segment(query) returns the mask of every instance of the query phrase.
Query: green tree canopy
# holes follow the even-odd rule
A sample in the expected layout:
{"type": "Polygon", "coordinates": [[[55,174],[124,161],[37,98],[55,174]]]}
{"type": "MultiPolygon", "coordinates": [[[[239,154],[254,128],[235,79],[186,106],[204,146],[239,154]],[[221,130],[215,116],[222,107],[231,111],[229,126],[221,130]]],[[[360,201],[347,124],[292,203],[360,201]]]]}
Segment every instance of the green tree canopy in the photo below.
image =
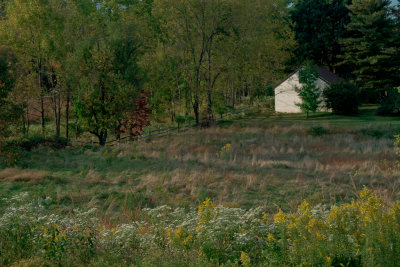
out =
{"type": "Polygon", "coordinates": [[[301,0],[296,1],[291,12],[291,18],[293,22],[293,28],[297,45],[295,53],[299,62],[310,60],[317,64],[327,66],[334,71],[338,62],[338,57],[341,53],[339,39],[345,36],[346,32],[345,26],[349,21],[349,10],[345,7],[351,0],[301,0]]]}
{"type": "Polygon", "coordinates": [[[138,87],[140,79],[137,61],[140,43],[137,39],[134,25],[128,20],[123,23],[118,23],[114,21],[114,16],[120,16],[119,12],[110,16],[108,6],[104,6],[97,12],[93,14],[96,18],[94,20],[94,29],[91,33],[79,47],[76,53],[76,66],[78,66],[79,78],[78,88],[74,97],[75,111],[81,125],[87,130],[98,138],[100,145],[105,145],[108,135],[112,131],[120,131],[127,114],[134,109],[136,97],[139,95],[140,91],[138,87]]]}
{"type": "Polygon", "coordinates": [[[299,72],[299,80],[302,85],[302,87],[296,89],[302,101],[302,102],[297,104],[304,113],[309,117],[309,112],[315,112],[318,108],[322,101],[320,98],[321,96],[321,90],[317,87],[316,82],[319,77],[319,73],[317,67],[310,62],[308,62],[299,72]]]}
{"type": "Polygon", "coordinates": [[[400,81],[399,70],[399,62],[398,47],[400,47],[399,38],[399,34],[396,30],[394,18],[391,14],[390,0],[353,0],[351,5],[347,5],[350,11],[350,23],[345,27],[348,31],[348,37],[342,39],[341,42],[343,46],[344,53],[341,64],[346,64],[350,66],[358,86],[363,90],[363,96],[370,100],[376,100],[380,92],[389,87],[398,86],[400,81]]]}

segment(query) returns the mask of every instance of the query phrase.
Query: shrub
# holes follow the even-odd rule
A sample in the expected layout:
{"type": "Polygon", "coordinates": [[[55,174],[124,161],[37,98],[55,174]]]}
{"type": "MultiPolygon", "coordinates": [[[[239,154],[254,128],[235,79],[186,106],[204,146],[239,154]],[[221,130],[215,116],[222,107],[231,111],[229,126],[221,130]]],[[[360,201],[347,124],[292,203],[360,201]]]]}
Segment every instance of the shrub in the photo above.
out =
{"type": "Polygon", "coordinates": [[[215,107],[215,109],[216,113],[221,117],[219,118],[223,118],[224,115],[232,111],[233,109],[233,107],[225,105],[224,103],[218,103],[215,107]]]}
{"type": "Polygon", "coordinates": [[[211,126],[213,123],[213,121],[209,118],[206,117],[202,119],[200,123],[200,127],[203,128],[207,128],[211,127],[211,126]]]}
{"type": "Polygon", "coordinates": [[[4,142],[0,142],[0,167],[5,166],[13,166],[17,164],[21,158],[20,148],[16,142],[8,141],[4,142]]]}
{"type": "Polygon", "coordinates": [[[350,132],[359,138],[362,137],[370,137],[378,139],[384,138],[389,139],[393,139],[395,134],[396,135],[400,132],[400,128],[389,124],[387,125],[370,125],[365,127],[361,127],[356,129],[355,130],[350,132]]]}
{"type": "Polygon", "coordinates": [[[400,116],[400,94],[396,89],[391,89],[387,91],[387,95],[382,99],[380,107],[378,110],[378,114],[380,115],[387,116],[400,116]]]}
{"type": "Polygon", "coordinates": [[[180,126],[180,125],[185,123],[186,121],[186,117],[184,116],[179,115],[175,117],[175,122],[179,124],[177,125],[180,126]]]}
{"type": "Polygon", "coordinates": [[[329,131],[325,128],[321,126],[317,126],[315,127],[311,127],[309,130],[309,134],[314,137],[317,137],[322,136],[328,134],[329,131]]]}
{"type": "Polygon", "coordinates": [[[54,149],[61,149],[65,148],[68,144],[68,140],[67,139],[63,137],[45,138],[39,135],[34,135],[32,136],[27,136],[20,141],[19,142],[19,147],[27,151],[37,148],[40,146],[43,146],[48,147],[54,149]]]}
{"type": "Polygon", "coordinates": [[[267,96],[265,97],[259,97],[255,99],[254,98],[253,104],[256,108],[257,110],[255,111],[273,111],[274,109],[274,103],[275,105],[274,97],[267,96]]]}
{"type": "Polygon", "coordinates": [[[379,129],[371,128],[364,128],[359,131],[360,136],[361,135],[362,135],[374,138],[379,139],[385,136],[385,132],[379,129]]]}
{"type": "Polygon", "coordinates": [[[22,151],[30,151],[39,147],[40,146],[47,147],[55,150],[60,149],[64,149],[68,144],[68,140],[63,137],[45,138],[39,135],[33,135],[31,136],[27,136],[21,139],[11,139],[1,143],[0,146],[0,166],[4,165],[7,166],[13,166],[18,163],[22,156],[22,151]]]}
{"type": "Polygon", "coordinates": [[[339,82],[332,84],[324,90],[323,95],[327,108],[332,109],[333,113],[341,115],[350,115],[358,113],[358,108],[360,104],[360,93],[359,89],[349,82],[339,82]]]}

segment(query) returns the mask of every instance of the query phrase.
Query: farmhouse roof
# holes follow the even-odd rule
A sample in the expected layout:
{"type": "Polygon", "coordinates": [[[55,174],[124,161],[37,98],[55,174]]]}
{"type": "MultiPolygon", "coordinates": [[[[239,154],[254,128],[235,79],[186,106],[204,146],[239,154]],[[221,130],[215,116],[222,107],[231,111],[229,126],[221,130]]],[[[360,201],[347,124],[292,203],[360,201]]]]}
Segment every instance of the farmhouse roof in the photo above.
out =
{"type": "MultiPolygon", "coordinates": [[[[325,67],[321,66],[318,66],[317,69],[320,77],[319,78],[329,84],[337,82],[344,80],[343,79],[332,72],[325,67]]],[[[303,66],[297,69],[289,75],[276,86],[275,88],[279,86],[283,83],[300,70],[303,66]]]]}
{"type": "Polygon", "coordinates": [[[342,78],[341,78],[326,68],[324,67],[318,66],[318,71],[321,79],[330,84],[333,83],[338,82],[342,80],[342,78]]]}

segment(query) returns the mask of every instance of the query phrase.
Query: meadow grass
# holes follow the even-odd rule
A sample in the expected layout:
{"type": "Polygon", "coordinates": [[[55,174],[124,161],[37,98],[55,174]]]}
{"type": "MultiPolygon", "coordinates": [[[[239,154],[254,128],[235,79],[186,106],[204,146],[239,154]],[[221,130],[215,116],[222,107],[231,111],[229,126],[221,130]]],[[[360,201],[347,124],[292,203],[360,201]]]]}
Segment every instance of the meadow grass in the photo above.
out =
{"type": "Polygon", "coordinates": [[[102,148],[95,146],[73,146],[61,151],[42,148],[23,153],[23,157],[17,166],[0,170],[0,197],[9,197],[17,193],[29,192],[32,197],[52,197],[58,204],[58,209],[64,212],[77,207],[86,208],[98,207],[101,215],[116,221],[134,217],[134,210],[166,204],[175,207],[193,207],[208,197],[225,206],[248,208],[262,205],[270,214],[278,210],[293,211],[304,198],[315,204],[320,202],[330,204],[348,201],[364,186],[371,188],[389,202],[399,199],[399,170],[396,166],[397,156],[395,152],[393,135],[400,132],[400,120],[375,116],[370,109],[366,109],[357,117],[334,116],[323,113],[314,114],[307,120],[303,114],[287,115],[273,115],[266,113],[257,113],[230,121],[221,121],[217,126],[205,129],[196,129],[144,142],[102,148]]]}
{"type": "Polygon", "coordinates": [[[372,109],[366,109],[357,117],[344,117],[318,113],[307,120],[303,115],[275,115],[268,113],[243,114],[234,120],[225,120],[210,128],[191,130],[144,142],[117,145],[109,147],[73,145],[64,150],[41,147],[22,152],[22,157],[16,166],[0,169],[0,265],[13,266],[279,266],[395,266],[400,245],[398,206],[395,201],[400,200],[400,163],[394,136],[400,132],[399,120],[375,116],[372,109]],[[367,190],[360,191],[364,186],[372,189],[374,194],[367,190]]]}

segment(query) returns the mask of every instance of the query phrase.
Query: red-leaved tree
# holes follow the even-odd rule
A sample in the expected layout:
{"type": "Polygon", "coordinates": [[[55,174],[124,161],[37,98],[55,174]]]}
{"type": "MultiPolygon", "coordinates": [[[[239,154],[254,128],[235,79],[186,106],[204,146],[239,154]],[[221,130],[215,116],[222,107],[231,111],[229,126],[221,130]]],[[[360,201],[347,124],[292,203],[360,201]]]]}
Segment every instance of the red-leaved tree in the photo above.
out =
{"type": "Polygon", "coordinates": [[[127,120],[123,123],[122,132],[128,132],[131,140],[136,140],[139,135],[143,132],[145,127],[150,125],[149,117],[152,111],[148,107],[148,103],[149,105],[147,94],[143,91],[141,91],[140,96],[136,99],[136,103],[134,109],[128,113],[127,120]]]}

